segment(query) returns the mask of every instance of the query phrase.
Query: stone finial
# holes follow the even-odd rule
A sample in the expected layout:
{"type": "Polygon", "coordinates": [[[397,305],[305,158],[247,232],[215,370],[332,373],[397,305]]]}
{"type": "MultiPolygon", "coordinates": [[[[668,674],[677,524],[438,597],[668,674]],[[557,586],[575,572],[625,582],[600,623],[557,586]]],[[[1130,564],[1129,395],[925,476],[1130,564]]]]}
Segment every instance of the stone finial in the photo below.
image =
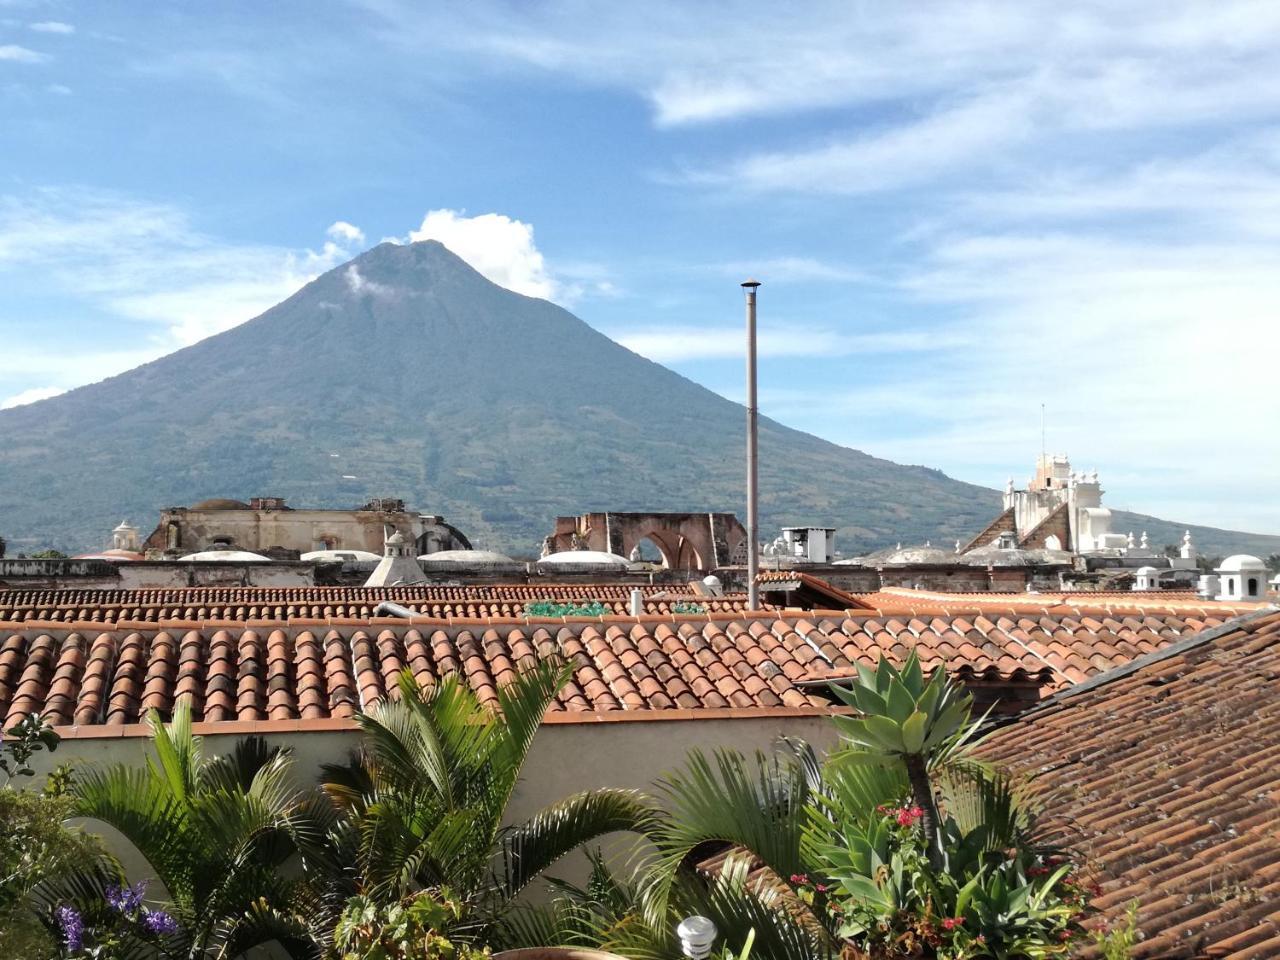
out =
{"type": "Polygon", "coordinates": [[[1145,550],[1149,550],[1149,540],[1147,531],[1144,530],[1141,535],[1140,544],[1141,549],[1145,550]]]}
{"type": "Polygon", "coordinates": [[[1131,550],[1135,548],[1136,544],[1134,533],[1130,531],[1127,536],[1127,547],[1131,550]]]}
{"type": "Polygon", "coordinates": [[[954,552],[958,555],[961,551],[961,542],[957,539],[954,545],[954,552]]]}
{"type": "Polygon", "coordinates": [[[1005,491],[1006,494],[1012,494],[1014,491],[1014,480],[1011,475],[1006,482],[1005,491]]]}
{"type": "Polygon", "coordinates": [[[1089,477],[1089,482],[1093,483],[1097,483],[1099,480],[1099,475],[1098,470],[1095,468],[1090,471],[1089,477]]]}

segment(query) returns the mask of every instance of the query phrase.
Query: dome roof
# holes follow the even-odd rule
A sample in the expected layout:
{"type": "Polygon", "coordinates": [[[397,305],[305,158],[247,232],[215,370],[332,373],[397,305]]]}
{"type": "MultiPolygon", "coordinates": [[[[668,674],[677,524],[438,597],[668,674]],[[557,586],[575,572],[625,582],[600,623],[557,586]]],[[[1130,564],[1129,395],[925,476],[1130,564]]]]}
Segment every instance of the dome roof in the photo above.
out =
{"type": "Polygon", "coordinates": [[[602,568],[624,570],[631,566],[630,561],[619,555],[601,551],[579,550],[572,550],[551,554],[538,561],[539,568],[546,566],[553,569],[564,570],[573,568],[594,569],[602,568]]]}
{"type": "Polygon", "coordinates": [[[234,499],[222,498],[212,498],[199,502],[189,509],[196,510],[208,511],[229,510],[246,510],[251,509],[249,504],[234,499]]]}
{"type": "Polygon", "coordinates": [[[443,569],[502,566],[520,566],[517,561],[503,554],[493,551],[472,549],[470,550],[446,550],[422,555],[417,558],[425,569],[443,569]]]}
{"type": "Polygon", "coordinates": [[[400,531],[396,530],[390,536],[386,538],[385,543],[391,545],[400,545],[406,543],[404,536],[400,531]]]}
{"type": "Polygon", "coordinates": [[[268,557],[247,551],[235,550],[206,550],[179,557],[179,561],[218,562],[270,561],[268,557]]]}
{"type": "Polygon", "coordinates": [[[976,565],[1005,566],[1028,566],[1038,564],[1071,564],[1073,555],[1066,551],[1051,550],[1046,548],[1003,548],[992,543],[969,551],[957,558],[964,562],[976,565]]]}
{"type": "Polygon", "coordinates": [[[927,544],[896,549],[891,552],[880,561],[886,564],[935,565],[951,565],[964,562],[961,557],[953,551],[933,547],[927,544]]]}
{"type": "Polygon", "coordinates": [[[352,549],[327,549],[306,552],[300,555],[300,559],[304,561],[315,561],[322,562],[331,561],[376,562],[382,559],[380,555],[368,551],[352,549]]]}
{"type": "Polygon", "coordinates": [[[102,560],[114,562],[131,562],[145,560],[144,555],[137,552],[113,548],[100,551],[78,555],[72,559],[102,560]]]}
{"type": "Polygon", "coordinates": [[[1227,557],[1217,568],[1215,572],[1223,573],[1242,572],[1261,572],[1265,570],[1265,565],[1261,559],[1250,555],[1238,554],[1227,557]]]}

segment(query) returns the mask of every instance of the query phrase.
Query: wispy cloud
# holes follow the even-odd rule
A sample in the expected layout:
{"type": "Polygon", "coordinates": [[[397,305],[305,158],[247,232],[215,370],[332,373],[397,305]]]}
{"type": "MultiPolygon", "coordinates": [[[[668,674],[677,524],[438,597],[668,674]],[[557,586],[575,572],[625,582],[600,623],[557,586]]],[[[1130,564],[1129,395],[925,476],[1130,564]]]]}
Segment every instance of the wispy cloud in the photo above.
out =
{"type": "Polygon", "coordinates": [[[15,63],[36,64],[45,62],[50,59],[49,55],[15,44],[0,45],[0,62],[6,61],[15,63]]]}
{"type": "Polygon", "coordinates": [[[38,387],[21,391],[0,401],[0,410],[9,409],[57,396],[65,392],[65,388],[53,387],[38,387]]]}
{"type": "Polygon", "coordinates": [[[51,34],[68,35],[75,33],[75,26],[66,22],[49,20],[30,23],[29,27],[32,31],[51,34]]]}
{"type": "Polygon", "coordinates": [[[138,321],[151,328],[139,338],[146,346],[127,349],[108,348],[69,358],[62,344],[50,343],[46,350],[33,350],[20,357],[10,352],[8,371],[29,379],[56,377],[59,387],[71,387],[107,376],[239,324],[290,295],[310,279],[347,259],[359,249],[348,223],[337,228],[317,250],[227,243],[199,231],[182,208],[102,191],[82,189],[43,189],[21,196],[0,196],[0,284],[8,273],[11,282],[34,267],[45,279],[46,293],[82,303],[119,318],[138,321]]]}
{"type": "MultiPolygon", "coordinates": [[[[847,334],[831,329],[772,323],[758,335],[758,354],[768,358],[795,357],[834,357],[871,354],[930,352],[954,348],[964,342],[955,334],[940,335],[929,331],[897,331],[863,334],[847,334]]],[[[744,330],[737,327],[703,327],[691,326],[656,327],[612,332],[611,337],[629,349],[657,362],[680,362],[696,360],[739,358],[745,356],[744,330]]]]}

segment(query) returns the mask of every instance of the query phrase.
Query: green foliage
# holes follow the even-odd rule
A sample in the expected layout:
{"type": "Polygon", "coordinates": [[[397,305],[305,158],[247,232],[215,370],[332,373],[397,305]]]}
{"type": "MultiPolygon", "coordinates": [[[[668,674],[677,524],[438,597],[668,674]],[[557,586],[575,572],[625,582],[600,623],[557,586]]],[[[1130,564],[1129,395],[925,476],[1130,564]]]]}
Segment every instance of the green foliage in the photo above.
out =
{"type": "Polygon", "coordinates": [[[463,904],[445,890],[419,892],[387,906],[360,894],[349,900],[338,922],[334,938],[335,960],[482,960],[490,955],[487,948],[478,949],[465,944],[454,943],[449,937],[449,930],[460,923],[464,914],[463,904]]]}
{"type": "Polygon", "coordinates": [[[785,740],[774,756],[749,759],[731,751],[691,755],[685,767],[660,784],[669,814],[657,818],[649,834],[656,851],[631,886],[597,879],[588,891],[561,887],[554,906],[537,917],[521,916],[525,936],[597,946],[644,960],[673,955],[670,931],[682,916],[697,912],[714,919],[732,950],[756,929],[755,954],[766,957],[825,957],[840,954],[846,942],[872,957],[1052,957],[1064,954],[1079,933],[1085,894],[1066,862],[1040,839],[1033,810],[1023,792],[965,752],[974,730],[969,699],[939,672],[927,683],[914,656],[899,671],[882,662],[876,671],[864,670],[853,689],[842,693],[860,715],[835,719],[844,737],[840,748],[821,760],[805,744],[785,740]],[[726,847],[729,852],[706,880],[694,866],[726,847]],[[924,798],[935,813],[933,837],[925,828],[924,798]]]}
{"type": "Polygon", "coordinates": [[[1113,926],[1101,925],[1093,932],[1093,938],[1099,956],[1104,960],[1129,960],[1133,949],[1141,938],[1137,920],[1139,903],[1135,900],[1130,903],[1126,911],[1125,919],[1122,923],[1113,926]]]}
{"type": "Polygon", "coordinates": [[[858,717],[835,717],[836,726],[850,751],[864,763],[900,763],[909,783],[916,804],[921,810],[921,825],[932,865],[936,870],[945,866],[945,854],[939,836],[939,815],[927,770],[931,762],[955,752],[975,733],[978,725],[970,721],[972,698],[960,686],[949,682],[944,669],[937,669],[926,683],[917,654],[913,650],[900,671],[881,657],[875,671],[858,664],[858,677],[847,690],[836,684],[831,688],[844,703],[858,711],[858,717]]]}
{"type": "Polygon", "coordinates": [[[671,611],[676,614],[701,614],[706,612],[706,606],[695,602],[679,601],[671,606],[671,611]]]}
{"type": "Polygon", "coordinates": [[[524,616],[534,618],[574,616],[582,616],[597,617],[611,614],[612,610],[600,601],[591,601],[582,603],[542,600],[528,603],[524,607],[524,616]]]}
{"type": "MultiPolygon", "coordinates": [[[[182,930],[170,953],[195,958],[220,952],[233,957],[258,944],[278,939],[288,950],[309,942],[307,917],[316,905],[307,875],[281,869],[297,856],[306,862],[324,834],[318,811],[293,786],[292,758],[286,750],[268,748],[260,738],[241,739],[228,756],[207,757],[200,738],[192,734],[189,706],[181,702],[168,728],[153,711],[149,718],[154,755],[142,766],[119,765],[85,772],[73,788],[76,813],[112,825],[133,845],[173,900],[168,909],[182,930]]],[[[105,897],[109,878],[85,875],[66,901],[87,912],[105,897]]]]}
{"type": "Polygon", "coordinates": [[[48,958],[53,952],[53,943],[38,916],[33,895],[38,888],[74,868],[81,868],[104,858],[97,839],[63,824],[73,815],[73,801],[70,797],[17,790],[0,787],[0,901],[0,957],[22,959],[48,958]]]}
{"type": "Polygon", "coordinates": [[[35,773],[29,762],[35,754],[43,750],[51,752],[57,749],[61,737],[38,713],[31,713],[5,732],[11,739],[5,742],[0,752],[0,774],[4,775],[6,784],[16,776],[30,777],[35,773]]]}
{"type": "Polygon", "coordinates": [[[46,549],[46,550],[35,552],[29,555],[29,559],[64,559],[69,558],[67,554],[55,549],[46,549]]]}
{"type": "Polygon", "coordinates": [[[498,920],[516,894],[554,862],[583,843],[611,832],[644,829],[653,813],[642,795],[626,790],[599,790],[576,794],[514,826],[503,826],[506,810],[541,719],[570,673],[567,669],[543,662],[499,692],[497,712],[486,707],[466,685],[453,676],[424,691],[407,670],[400,678],[400,699],[388,701],[358,719],[365,743],[351,765],[326,767],[324,787],[342,817],[333,834],[335,862],[354,865],[345,880],[345,893],[363,895],[379,905],[391,904],[422,888],[448,888],[464,901],[475,924],[484,929],[498,920]]]}

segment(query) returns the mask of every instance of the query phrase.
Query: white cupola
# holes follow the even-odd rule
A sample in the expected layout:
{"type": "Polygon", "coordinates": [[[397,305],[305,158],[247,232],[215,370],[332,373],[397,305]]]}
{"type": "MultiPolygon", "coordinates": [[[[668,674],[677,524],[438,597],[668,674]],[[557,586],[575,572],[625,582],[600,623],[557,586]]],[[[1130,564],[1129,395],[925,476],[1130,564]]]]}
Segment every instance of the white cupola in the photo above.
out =
{"type": "Polygon", "coordinates": [[[1221,601],[1262,601],[1265,596],[1267,571],[1264,563],[1257,557],[1241,554],[1227,557],[1215,571],[1219,579],[1219,591],[1216,598],[1221,601]]]}

